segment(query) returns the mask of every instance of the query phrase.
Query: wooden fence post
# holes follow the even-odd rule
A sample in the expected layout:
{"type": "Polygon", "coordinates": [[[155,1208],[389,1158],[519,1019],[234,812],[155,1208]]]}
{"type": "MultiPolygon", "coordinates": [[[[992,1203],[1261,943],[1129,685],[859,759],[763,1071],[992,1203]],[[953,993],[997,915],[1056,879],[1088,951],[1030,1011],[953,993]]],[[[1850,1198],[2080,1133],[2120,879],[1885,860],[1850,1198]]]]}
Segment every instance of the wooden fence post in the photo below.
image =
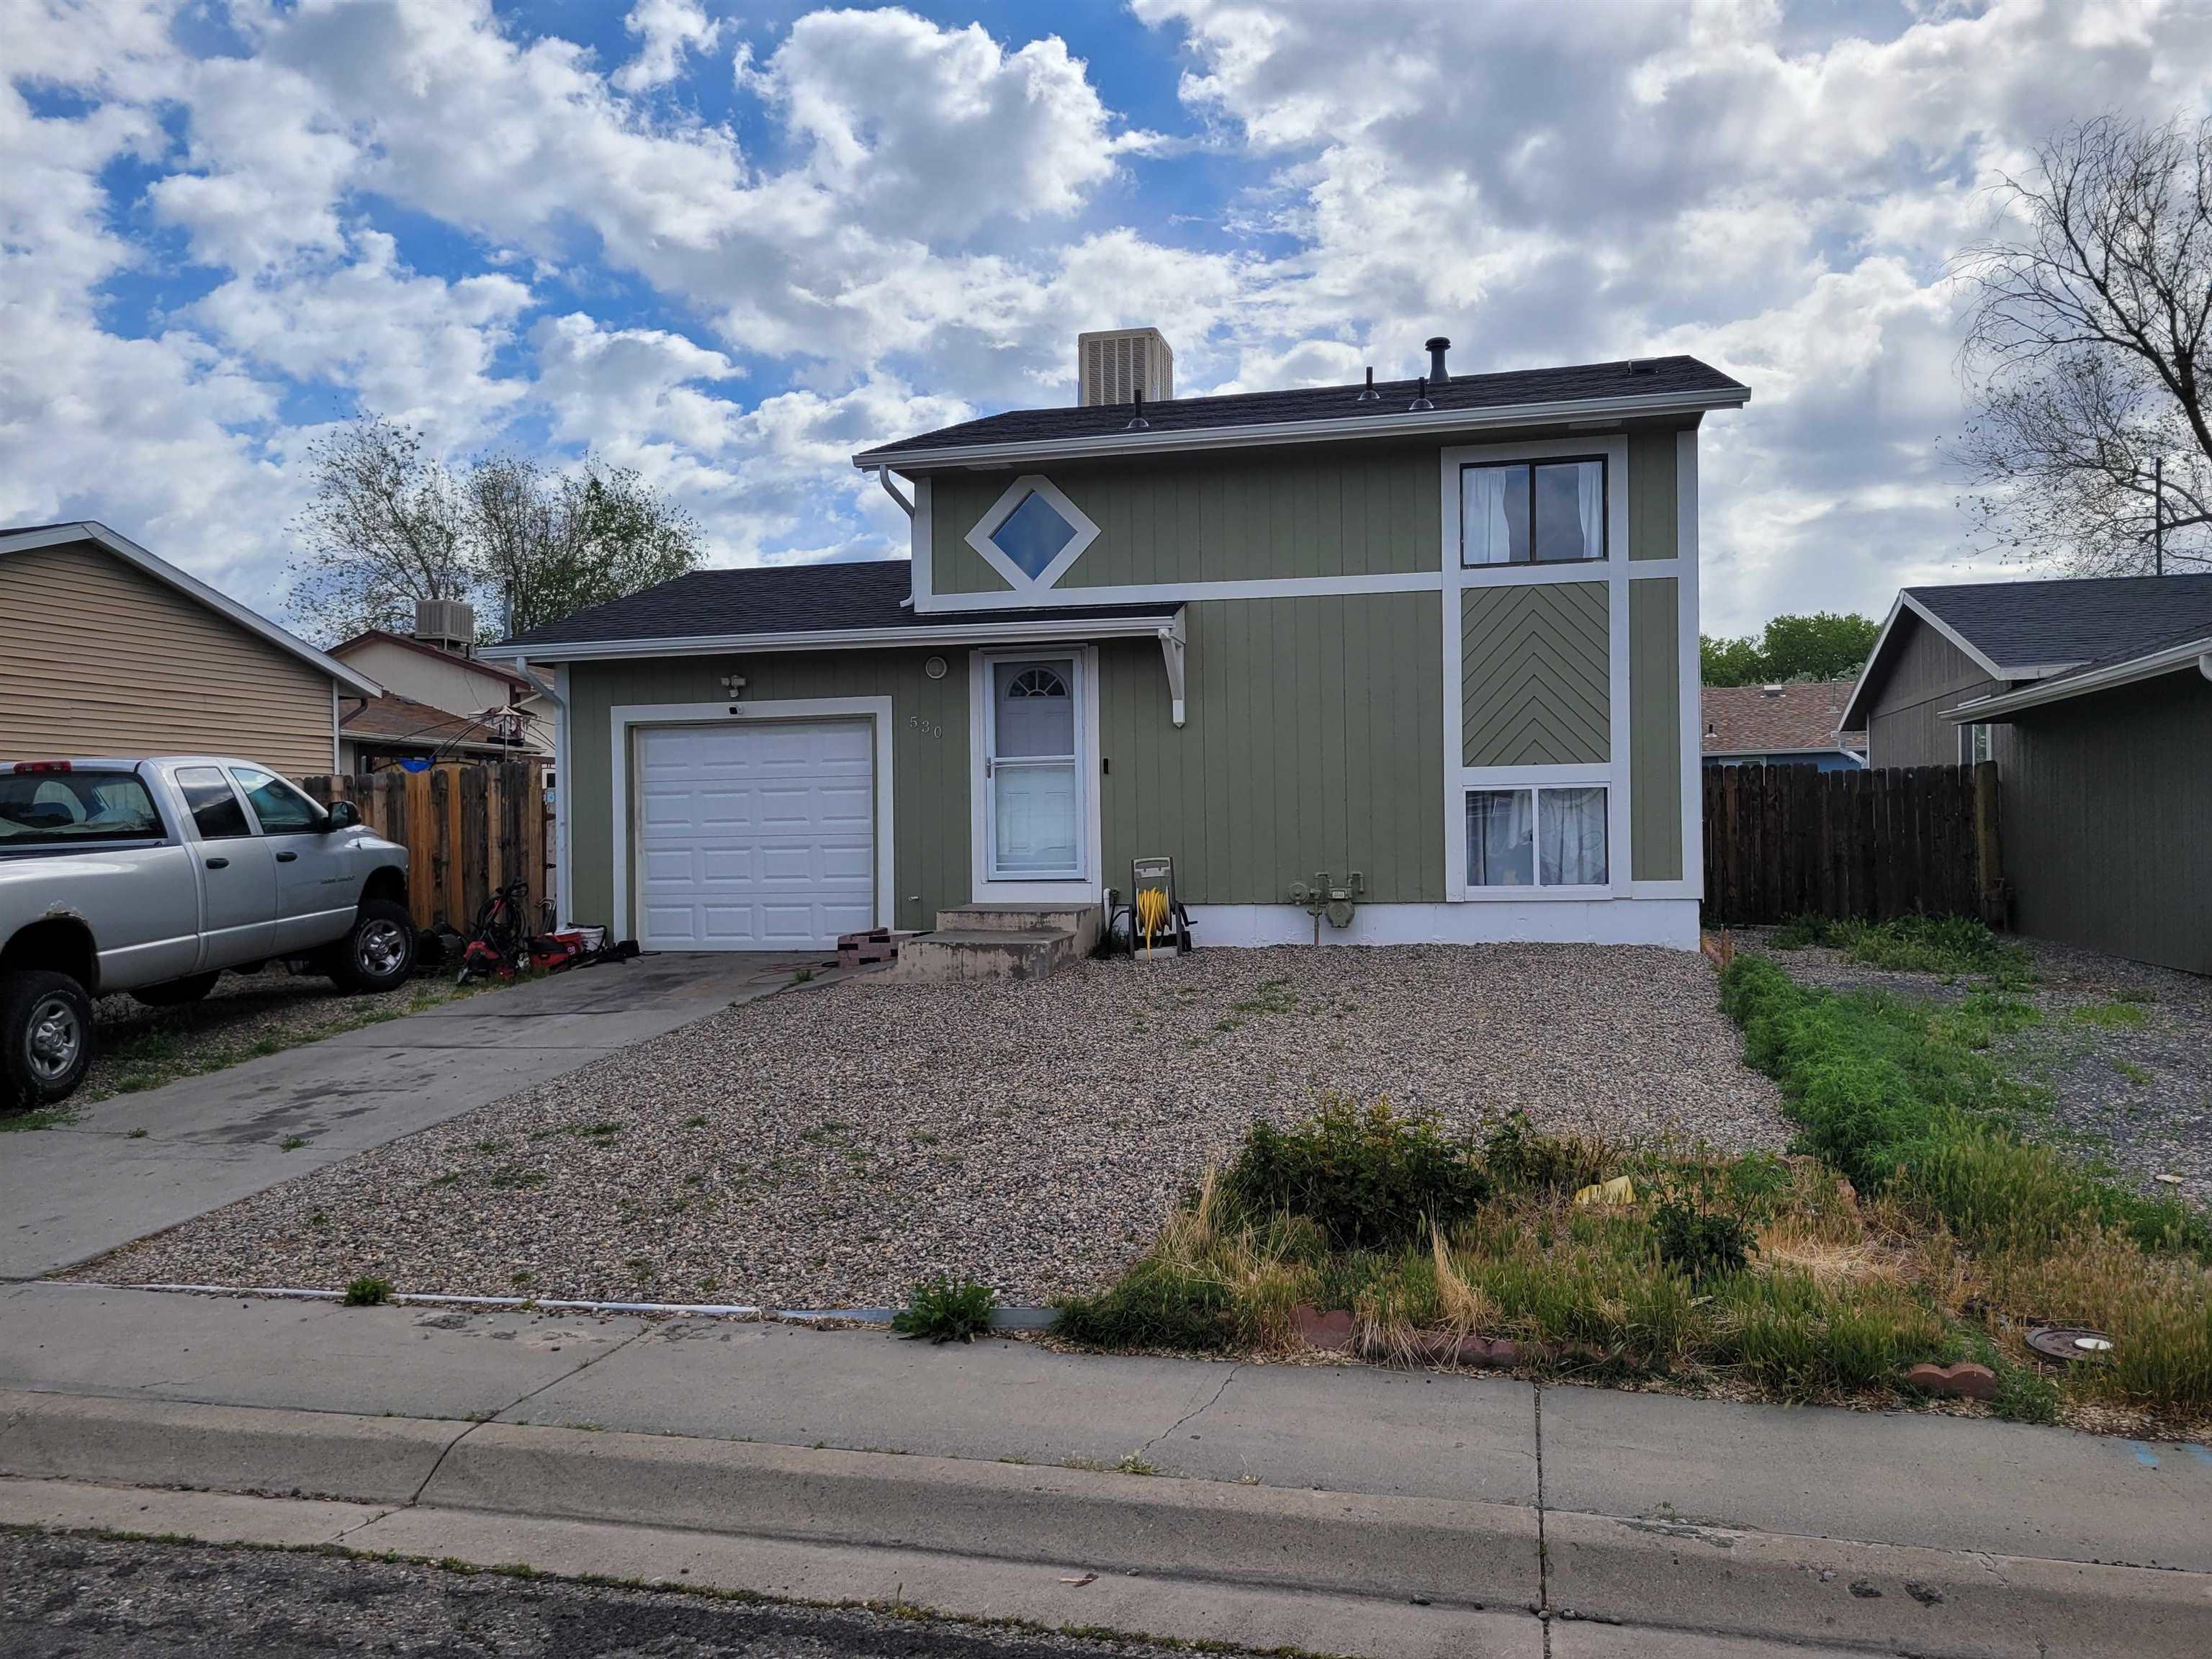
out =
{"type": "Polygon", "coordinates": [[[1992,927],[2008,926],[2001,838],[1997,763],[1987,758],[1973,764],[1973,800],[1975,899],[1984,921],[1992,927]]]}

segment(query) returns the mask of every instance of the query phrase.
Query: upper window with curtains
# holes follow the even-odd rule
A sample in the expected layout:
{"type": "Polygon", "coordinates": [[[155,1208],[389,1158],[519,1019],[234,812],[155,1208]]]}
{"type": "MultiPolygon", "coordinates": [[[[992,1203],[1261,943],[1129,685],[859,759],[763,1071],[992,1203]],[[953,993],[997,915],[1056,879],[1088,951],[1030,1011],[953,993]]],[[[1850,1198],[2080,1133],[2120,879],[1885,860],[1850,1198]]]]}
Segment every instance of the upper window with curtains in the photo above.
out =
{"type": "Polygon", "coordinates": [[[1461,554],[1462,567],[1587,562],[1607,558],[1607,465],[1602,457],[1465,465],[1461,469],[1461,554]]]}

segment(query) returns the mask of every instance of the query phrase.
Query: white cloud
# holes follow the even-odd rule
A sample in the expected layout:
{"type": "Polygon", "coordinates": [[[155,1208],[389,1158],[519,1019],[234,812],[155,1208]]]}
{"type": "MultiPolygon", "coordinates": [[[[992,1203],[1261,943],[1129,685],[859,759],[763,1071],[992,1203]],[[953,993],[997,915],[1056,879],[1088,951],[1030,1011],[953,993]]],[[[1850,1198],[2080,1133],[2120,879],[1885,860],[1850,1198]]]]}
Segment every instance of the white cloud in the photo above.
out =
{"type": "Polygon", "coordinates": [[[638,0],[625,20],[625,28],[641,40],[636,55],[612,76],[613,83],[625,93],[638,94],[676,80],[690,54],[711,52],[720,33],[722,24],[708,18],[699,0],[638,0]]]}

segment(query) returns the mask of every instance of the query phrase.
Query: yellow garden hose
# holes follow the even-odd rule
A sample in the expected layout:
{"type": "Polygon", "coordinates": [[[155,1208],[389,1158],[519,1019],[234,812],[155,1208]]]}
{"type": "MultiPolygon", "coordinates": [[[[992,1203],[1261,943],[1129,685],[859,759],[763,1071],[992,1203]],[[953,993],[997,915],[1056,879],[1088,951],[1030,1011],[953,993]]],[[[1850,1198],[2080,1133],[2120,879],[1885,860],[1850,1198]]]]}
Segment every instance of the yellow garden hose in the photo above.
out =
{"type": "Polygon", "coordinates": [[[1147,888],[1139,890],[1136,896],[1135,917],[1138,927],[1143,937],[1147,955],[1151,953],[1152,939],[1155,933],[1164,930],[1168,922],[1169,902],[1165,890],[1158,888],[1147,888]]]}

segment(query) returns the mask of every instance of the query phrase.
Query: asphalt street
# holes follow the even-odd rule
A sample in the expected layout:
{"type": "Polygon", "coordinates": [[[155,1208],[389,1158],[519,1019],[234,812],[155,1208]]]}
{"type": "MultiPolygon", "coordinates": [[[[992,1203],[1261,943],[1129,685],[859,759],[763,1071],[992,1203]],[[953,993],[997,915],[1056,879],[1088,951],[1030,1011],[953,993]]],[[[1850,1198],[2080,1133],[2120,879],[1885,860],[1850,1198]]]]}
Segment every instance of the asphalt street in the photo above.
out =
{"type": "Polygon", "coordinates": [[[936,1619],[583,1584],[328,1554],[97,1538],[10,1529],[0,1531],[0,1650],[15,1659],[100,1659],[191,1654],[201,1659],[287,1659],[358,1654],[426,1659],[1164,1659],[1169,1650],[1142,1644],[1104,1643],[936,1619]]]}

